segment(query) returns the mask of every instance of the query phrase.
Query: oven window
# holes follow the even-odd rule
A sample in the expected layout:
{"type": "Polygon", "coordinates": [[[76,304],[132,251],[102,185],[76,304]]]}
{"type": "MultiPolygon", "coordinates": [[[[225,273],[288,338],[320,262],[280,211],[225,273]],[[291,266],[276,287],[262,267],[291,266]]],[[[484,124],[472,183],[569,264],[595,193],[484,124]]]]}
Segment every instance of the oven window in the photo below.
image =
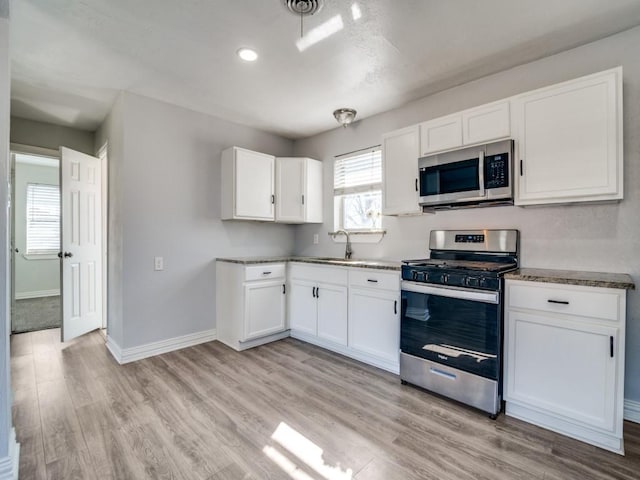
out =
{"type": "Polygon", "coordinates": [[[467,160],[425,168],[420,170],[420,196],[438,195],[452,193],[479,190],[479,158],[467,160]]]}
{"type": "Polygon", "coordinates": [[[406,353],[491,379],[497,380],[500,366],[500,327],[501,321],[499,305],[413,292],[402,291],[401,340],[401,351],[406,353]]]}

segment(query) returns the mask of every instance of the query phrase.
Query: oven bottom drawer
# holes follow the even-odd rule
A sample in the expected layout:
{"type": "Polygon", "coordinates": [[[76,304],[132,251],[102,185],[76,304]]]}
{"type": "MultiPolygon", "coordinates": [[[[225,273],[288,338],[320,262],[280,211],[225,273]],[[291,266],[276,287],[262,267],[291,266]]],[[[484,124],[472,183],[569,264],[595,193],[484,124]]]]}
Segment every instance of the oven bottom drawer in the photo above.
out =
{"type": "Polygon", "coordinates": [[[494,415],[499,413],[501,405],[501,400],[497,381],[481,377],[401,352],[400,357],[400,376],[402,380],[414,385],[419,386],[428,390],[464,403],[494,415]]]}

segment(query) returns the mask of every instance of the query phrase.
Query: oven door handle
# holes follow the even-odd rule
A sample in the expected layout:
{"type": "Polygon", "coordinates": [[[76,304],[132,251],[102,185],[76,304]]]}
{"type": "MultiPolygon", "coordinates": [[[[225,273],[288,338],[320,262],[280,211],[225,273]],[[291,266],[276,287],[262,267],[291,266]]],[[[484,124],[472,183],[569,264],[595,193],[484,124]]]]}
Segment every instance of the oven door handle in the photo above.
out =
{"type": "Polygon", "coordinates": [[[476,301],[484,303],[499,304],[499,292],[490,292],[459,288],[455,287],[446,287],[446,288],[427,285],[422,283],[403,281],[401,288],[403,291],[407,291],[415,293],[446,297],[457,299],[476,301]]]}

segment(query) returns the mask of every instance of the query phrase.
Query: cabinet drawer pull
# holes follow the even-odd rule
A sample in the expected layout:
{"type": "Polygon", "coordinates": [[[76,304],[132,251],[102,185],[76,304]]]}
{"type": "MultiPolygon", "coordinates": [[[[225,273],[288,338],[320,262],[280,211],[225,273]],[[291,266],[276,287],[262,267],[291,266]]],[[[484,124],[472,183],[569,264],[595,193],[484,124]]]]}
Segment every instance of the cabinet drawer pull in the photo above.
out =
{"type": "Polygon", "coordinates": [[[520,176],[523,176],[523,161],[521,158],[520,163],[520,176]]]}
{"type": "Polygon", "coordinates": [[[312,290],[312,295],[315,299],[316,296],[315,291],[316,291],[316,287],[313,287],[312,290]]]}
{"type": "Polygon", "coordinates": [[[415,191],[417,192],[419,191],[418,184],[418,178],[416,178],[415,181],[415,191]]]}
{"type": "Polygon", "coordinates": [[[282,293],[285,294],[286,294],[286,286],[284,283],[282,286],[282,293]]]}
{"type": "Polygon", "coordinates": [[[316,287],[316,298],[319,298],[319,287],[316,287]]]}
{"type": "Polygon", "coordinates": [[[305,202],[305,198],[303,194],[302,196],[302,202],[303,206],[305,202]]]}
{"type": "Polygon", "coordinates": [[[610,336],[610,357],[613,358],[614,356],[614,337],[612,336],[610,336]]]}
{"type": "Polygon", "coordinates": [[[567,301],[558,300],[548,299],[548,303],[559,304],[565,305],[569,305],[569,302],[567,301]]]}
{"type": "Polygon", "coordinates": [[[274,204],[275,204],[275,195],[271,195],[271,203],[274,204]]]}
{"type": "Polygon", "coordinates": [[[394,303],[394,314],[397,314],[397,300],[395,300],[394,303]]]}
{"type": "Polygon", "coordinates": [[[378,280],[376,279],[367,279],[368,282],[373,283],[378,283],[378,280]]]}
{"type": "Polygon", "coordinates": [[[261,274],[265,275],[269,275],[273,273],[270,271],[265,271],[261,274]]]}

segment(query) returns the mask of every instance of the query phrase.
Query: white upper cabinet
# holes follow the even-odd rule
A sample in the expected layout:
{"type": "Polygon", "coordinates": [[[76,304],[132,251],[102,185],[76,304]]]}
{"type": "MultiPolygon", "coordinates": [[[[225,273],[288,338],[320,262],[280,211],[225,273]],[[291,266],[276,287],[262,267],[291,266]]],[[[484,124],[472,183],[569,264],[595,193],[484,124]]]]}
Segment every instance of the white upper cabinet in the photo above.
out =
{"type": "Polygon", "coordinates": [[[422,156],[435,152],[452,149],[463,145],[462,130],[462,117],[460,113],[447,116],[424,122],[419,125],[420,131],[420,149],[422,156]]]}
{"type": "Polygon", "coordinates": [[[514,98],[513,103],[517,154],[516,159],[518,179],[515,203],[519,205],[592,201],[618,200],[623,198],[622,85],[622,67],[614,69],[527,93],[514,98]]]}
{"type": "Polygon", "coordinates": [[[502,100],[470,109],[451,115],[420,123],[420,146],[421,156],[469,145],[477,144],[510,137],[511,131],[509,100],[502,100]]]}
{"type": "Polygon", "coordinates": [[[418,189],[418,159],[420,155],[419,140],[419,131],[418,124],[410,127],[385,134],[382,139],[382,170],[383,178],[382,201],[382,214],[387,215],[411,214],[422,213],[418,203],[419,194],[418,189]]]}
{"type": "Polygon", "coordinates": [[[308,158],[290,157],[277,157],[276,162],[276,187],[275,202],[276,210],[275,221],[282,223],[322,223],[323,218],[322,211],[322,187],[323,183],[322,172],[322,162],[308,158]]]}
{"type": "Polygon", "coordinates": [[[496,140],[502,138],[507,138],[511,135],[510,122],[510,110],[508,101],[500,101],[464,111],[462,113],[463,144],[468,145],[496,140]]]}
{"type": "Polygon", "coordinates": [[[275,185],[274,178],[275,157],[265,154],[237,147],[232,147],[222,152],[221,191],[221,216],[222,220],[235,219],[272,221],[275,219],[274,210],[274,189],[275,185]]]}

